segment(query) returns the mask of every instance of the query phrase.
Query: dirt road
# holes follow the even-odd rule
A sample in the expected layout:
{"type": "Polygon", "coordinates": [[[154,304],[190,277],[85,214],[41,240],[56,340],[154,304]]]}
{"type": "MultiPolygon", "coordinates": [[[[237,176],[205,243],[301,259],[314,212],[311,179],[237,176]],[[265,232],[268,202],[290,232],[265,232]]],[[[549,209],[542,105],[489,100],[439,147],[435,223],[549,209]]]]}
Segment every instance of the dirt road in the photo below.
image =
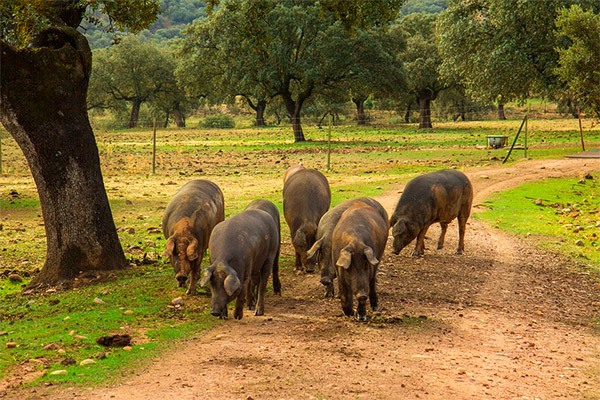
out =
{"type": "MultiPolygon", "coordinates": [[[[363,324],[342,316],[339,300],[324,299],[318,275],[297,276],[287,269],[282,276],[283,296],[267,295],[264,317],[255,317],[247,311],[242,321],[229,320],[181,345],[143,371],[117,386],[104,389],[49,391],[48,399],[256,399],[600,399],[600,329],[591,327],[591,320],[600,314],[600,284],[570,260],[538,250],[522,240],[511,237],[471,218],[466,232],[466,255],[454,255],[457,238],[456,222],[449,226],[445,249],[435,250],[439,227],[434,227],[429,231],[425,258],[411,259],[409,248],[394,256],[389,245],[377,278],[382,312],[363,324]]],[[[553,176],[574,176],[586,171],[600,171],[600,160],[542,160],[525,162],[509,167],[490,167],[466,171],[475,187],[475,207],[493,192],[507,189],[523,182],[553,176]]],[[[399,189],[378,198],[390,211],[397,200],[399,189]]],[[[292,256],[290,238],[284,238],[282,254],[292,256]]]]}

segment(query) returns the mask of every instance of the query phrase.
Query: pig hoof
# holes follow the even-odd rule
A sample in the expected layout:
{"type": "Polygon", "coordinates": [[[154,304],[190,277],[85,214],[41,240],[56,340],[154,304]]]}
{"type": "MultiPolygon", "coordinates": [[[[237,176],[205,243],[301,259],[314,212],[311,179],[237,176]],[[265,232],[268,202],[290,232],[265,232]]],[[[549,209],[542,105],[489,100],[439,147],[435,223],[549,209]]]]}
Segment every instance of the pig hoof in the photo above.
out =
{"type": "Polygon", "coordinates": [[[335,297],[333,291],[328,289],[325,294],[325,298],[333,298],[335,297]]]}
{"type": "Polygon", "coordinates": [[[458,255],[459,255],[463,254],[463,250],[459,249],[456,251],[457,256],[458,255]]]}
{"type": "Polygon", "coordinates": [[[255,310],[255,306],[251,305],[249,305],[248,308],[248,310],[253,311],[255,310]]]}
{"type": "Polygon", "coordinates": [[[314,268],[312,269],[308,269],[307,267],[306,272],[307,273],[311,274],[314,273],[314,268]]]}
{"type": "Polygon", "coordinates": [[[264,314],[264,310],[261,311],[257,310],[256,309],[255,316],[263,316],[264,314]]]}
{"type": "Polygon", "coordinates": [[[195,295],[197,294],[196,290],[194,290],[188,289],[186,292],[186,294],[191,295],[195,295]]]}
{"type": "Polygon", "coordinates": [[[234,318],[238,320],[241,320],[243,316],[243,313],[239,312],[241,313],[234,313],[234,318]]]}
{"type": "Polygon", "coordinates": [[[359,322],[363,322],[367,321],[367,319],[366,315],[358,315],[357,319],[359,322]]]}
{"type": "Polygon", "coordinates": [[[380,307],[378,306],[373,306],[372,309],[372,311],[376,312],[380,311],[380,307]]]}

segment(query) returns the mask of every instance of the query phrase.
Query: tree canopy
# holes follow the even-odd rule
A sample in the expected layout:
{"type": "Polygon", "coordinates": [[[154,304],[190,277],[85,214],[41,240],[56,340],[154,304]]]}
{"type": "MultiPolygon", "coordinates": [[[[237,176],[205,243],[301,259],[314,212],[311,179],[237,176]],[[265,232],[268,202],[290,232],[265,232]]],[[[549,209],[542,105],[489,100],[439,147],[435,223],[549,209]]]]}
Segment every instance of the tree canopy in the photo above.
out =
{"type": "Polygon", "coordinates": [[[560,9],[556,20],[557,34],[568,39],[569,43],[566,47],[558,50],[559,57],[556,72],[561,81],[566,84],[568,95],[586,111],[599,118],[600,115],[600,15],[592,10],[585,11],[578,5],[573,5],[569,8],[560,9]]]}
{"type": "MultiPolygon", "coordinates": [[[[476,0],[467,2],[460,0],[449,0],[449,9],[441,15],[437,30],[440,37],[440,50],[443,60],[441,71],[446,77],[456,77],[466,88],[468,94],[482,101],[493,102],[499,99],[503,102],[514,100],[524,100],[533,93],[547,97],[555,96],[562,89],[555,73],[558,62],[558,53],[556,49],[566,46],[565,39],[556,35],[554,22],[557,15],[556,9],[576,2],[569,0],[527,1],[513,0],[476,0]]],[[[590,3],[584,0],[579,3],[590,3]]]]}

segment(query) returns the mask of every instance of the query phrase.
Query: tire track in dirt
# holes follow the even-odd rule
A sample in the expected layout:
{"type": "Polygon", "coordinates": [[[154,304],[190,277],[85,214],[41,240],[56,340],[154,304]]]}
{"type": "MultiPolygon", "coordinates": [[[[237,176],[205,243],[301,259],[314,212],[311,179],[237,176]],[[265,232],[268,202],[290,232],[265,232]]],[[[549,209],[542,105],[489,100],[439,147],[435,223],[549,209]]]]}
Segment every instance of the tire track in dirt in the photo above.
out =
{"type": "MultiPolygon", "coordinates": [[[[591,399],[600,397],[599,333],[587,325],[598,314],[599,282],[567,259],[537,249],[471,218],[466,235],[466,255],[454,255],[457,238],[456,222],[450,225],[444,250],[433,250],[440,229],[436,226],[430,229],[424,259],[412,259],[406,249],[398,256],[391,254],[390,242],[383,258],[378,281],[382,312],[364,325],[342,316],[339,300],[322,299],[323,291],[316,275],[296,276],[290,268],[282,271],[283,297],[268,294],[264,317],[254,317],[247,312],[241,321],[228,320],[180,345],[136,375],[128,377],[118,386],[91,390],[49,389],[43,393],[44,398],[59,399],[257,399],[591,399]]],[[[575,176],[586,170],[600,171],[600,162],[575,160],[525,161],[508,167],[479,168],[466,171],[474,184],[476,205],[494,192],[504,190],[526,181],[553,176],[575,176]]],[[[400,187],[378,198],[390,212],[398,198],[400,187]]],[[[39,394],[24,390],[9,393],[9,398],[40,398],[39,394]]],[[[282,255],[291,258],[292,250],[289,238],[283,238],[282,255]]]]}

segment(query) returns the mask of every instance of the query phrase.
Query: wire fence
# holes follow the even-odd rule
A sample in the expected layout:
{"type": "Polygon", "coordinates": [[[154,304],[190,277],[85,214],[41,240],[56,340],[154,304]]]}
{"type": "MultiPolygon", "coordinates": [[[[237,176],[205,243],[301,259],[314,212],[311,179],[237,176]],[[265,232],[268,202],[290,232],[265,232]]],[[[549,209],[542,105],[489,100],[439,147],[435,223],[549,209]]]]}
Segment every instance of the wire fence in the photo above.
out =
{"type": "MultiPolygon", "coordinates": [[[[342,109],[314,111],[310,110],[302,114],[298,121],[301,125],[309,127],[315,126],[322,127],[328,124],[329,117],[333,117],[333,125],[349,125],[356,124],[392,126],[396,125],[419,124],[422,112],[429,116],[432,123],[507,120],[521,120],[527,111],[522,107],[507,105],[501,115],[496,107],[448,107],[425,109],[396,110],[366,109],[363,115],[359,116],[356,110],[348,107],[342,109]]],[[[132,122],[131,118],[115,117],[108,114],[90,114],[90,123],[94,129],[111,130],[134,128],[152,128],[156,120],[159,129],[177,127],[208,129],[226,129],[240,127],[257,126],[257,119],[255,114],[242,112],[229,113],[225,112],[216,114],[202,113],[192,114],[179,123],[169,116],[162,115],[158,116],[145,115],[132,122]]],[[[559,111],[556,106],[549,104],[541,104],[529,110],[529,119],[573,119],[578,118],[576,112],[571,114],[559,111]]],[[[293,119],[284,112],[268,110],[258,126],[280,126],[293,125],[293,119]]]]}

